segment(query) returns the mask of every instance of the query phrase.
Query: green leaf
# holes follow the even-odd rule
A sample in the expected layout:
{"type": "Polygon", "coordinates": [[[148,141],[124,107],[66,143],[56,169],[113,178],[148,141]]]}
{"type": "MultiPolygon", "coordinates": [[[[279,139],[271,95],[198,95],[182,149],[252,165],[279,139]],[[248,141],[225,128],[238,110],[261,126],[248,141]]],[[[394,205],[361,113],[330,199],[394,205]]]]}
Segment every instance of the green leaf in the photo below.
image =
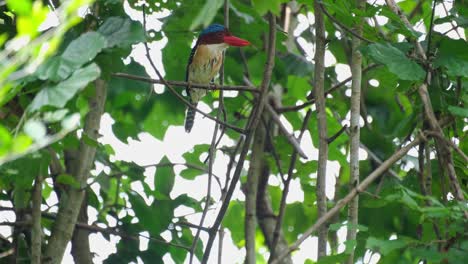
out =
{"type": "Polygon", "coordinates": [[[294,99],[306,101],[306,97],[307,93],[311,91],[311,86],[309,83],[309,78],[304,77],[300,77],[293,75],[289,75],[287,84],[288,90],[288,96],[292,96],[294,99]]]}
{"type": "Polygon", "coordinates": [[[164,92],[166,93],[156,95],[153,102],[153,106],[151,110],[143,122],[143,129],[148,132],[156,138],[162,140],[164,136],[169,125],[182,125],[184,121],[185,109],[185,105],[182,103],[174,96],[168,92],[164,92]]]}
{"type": "Polygon", "coordinates": [[[464,108],[456,106],[448,106],[448,109],[452,114],[457,115],[463,117],[468,117],[468,108],[464,108]]]}
{"type": "Polygon", "coordinates": [[[468,48],[468,44],[465,40],[461,39],[457,40],[451,39],[442,39],[441,43],[437,53],[437,57],[434,62],[434,67],[440,67],[445,68],[450,76],[461,76],[468,77],[468,56],[467,52],[468,48]]]}
{"type": "Polygon", "coordinates": [[[0,126],[0,156],[2,156],[6,154],[10,149],[12,141],[12,136],[6,128],[1,125],[0,126]]]}
{"type": "Polygon", "coordinates": [[[280,11],[281,3],[287,2],[287,0],[252,0],[253,5],[254,7],[260,15],[263,15],[269,11],[276,15],[279,15],[280,11]]]}
{"type": "Polygon", "coordinates": [[[7,0],[6,2],[9,10],[11,10],[19,15],[26,16],[30,14],[32,9],[32,5],[31,0],[20,0],[22,1],[14,0],[7,0]]]}
{"type": "Polygon", "coordinates": [[[58,176],[56,182],[62,184],[67,185],[76,188],[80,188],[80,184],[79,183],[72,175],[66,174],[62,174],[58,176]]]}
{"type": "Polygon", "coordinates": [[[193,150],[190,151],[183,154],[183,158],[185,159],[186,163],[189,163],[201,166],[205,166],[204,165],[200,159],[201,154],[206,153],[208,153],[210,145],[206,144],[199,144],[194,147],[193,150]]]}
{"type": "MultiPolygon", "coordinates": [[[[165,199],[170,200],[170,193],[174,185],[175,175],[172,166],[167,166],[165,165],[157,167],[154,179],[155,193],[155,197],[158,199],[165,199]]],[[[166,164],[171,163],[165,155],[160,162],[160,164],[166,164]]]]}
{"type": "Polygon", "coordinates": [[[366,54],[375,61],[383,64],[387,66],[389,70],[403,80],[410,80],[415,81],[422,80],[425,76],[425,71],[415,62],[407,58],[403,52],[387,43],[385,44],[378,43],[374,44],[371,44],[362,50],[366,54]]]}
{"type": "Polygon", "coordinates": [[[192,31],[201,25],[205,28],[212,22],[218,10],[222,5],[223,7],[224,0],[207,0],[200,11],[199,11],[197,16],[195,18],[190,26],[190,30],[192,31]]]}
{"type": "Polygon", "coordinates": [[[107,45],[106,40],[102,35],[96,32],[87,32],[71,42],[69,46],[65,50],[61,56],[62,61],[76,69],[80,67],[84,64],[89,62],[107,45]]]}
{"type": "Polygon", "coordinates": [[[314,66],[311,62],[306,60],[305,57],[297,55],[292,53],[288,53],[287,55],[280,59],[284,62],[286,66],[286,70],[289,75],[295,75],[301,77],[309,77],[313,76],[314,70],[314,66]]]}
{"type": "Polygon", "coordinates": [[[240,221],[240,219],[243,219],[245,214],[244,203],[236,200],[230,202],[228,210],[225,216],[223,221],[223,225],[229,229],[232,238],[235,245],[239,248],[243,246],[244,238],[244,221],[240,221]]]}
{"type": "Polygon", "coordinates": [[[106,47],[106,39],[98,33],[94,32],[87,32],[71,42],[65,50],[62,55],[53,57],[40,66],[36,74],[40,80],[51,80],[57,82],[66,78],[76,70],[80,68],[83,65],[93,60],[98,53],[104,48],[106,47]]]}
{"type": "Polygon", "coordinates": [[[115,17],[110,17],[105,20],[105,22],[99,27],[98,32],[101,33],[107,40],[107,48],[116,47],[122,47],[129,46],[136,43],[145,41],[145,33],[141,23],[133,21],[127,18],[115,17]]]}
{"type": "Polygon", "coordinates": [[[195,179],[196,177],[207,173],[205,171],[187,167],[187,168],[181,171],[180,176],[184,178],[184,179],[191,180],[195,179]]]}
{"type": "Polygon", "coordinates": [[[405,239],[386,240],[382,240],[371,236],[367,239],[366,248],[371,249],[371,250],[380,252],[382,255],[386,255],[393,251],[394,250],[400,249],[406,247],[409,243],[409,241],[405,239]]]}
{"type": "Polygon", "coordinates": [[[100,74],[100,68],[95,64],[93,63],[88,66],[80,69],[74,72],[72,76],[66,80],[56,85],[43,88],[36,96],[30,105],[28,111],[33,112],[39,109],[44,106],[53,106],[59,108],[64,107],[67,102],[76,95],[76,93],[80,91],[85,88],[88,83],[96,79],[100,74]]]}

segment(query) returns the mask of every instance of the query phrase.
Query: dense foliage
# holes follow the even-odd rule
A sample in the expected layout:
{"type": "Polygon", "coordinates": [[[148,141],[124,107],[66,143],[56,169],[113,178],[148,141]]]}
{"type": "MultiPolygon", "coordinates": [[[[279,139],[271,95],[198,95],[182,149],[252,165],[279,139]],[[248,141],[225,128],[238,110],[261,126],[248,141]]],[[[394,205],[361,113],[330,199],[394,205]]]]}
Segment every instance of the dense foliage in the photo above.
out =
{"type": "MultiPolygon", "coordinates": [[[[182,156],[185,162],[181,165],[165,157],[149,166],[139,166],[137,161],[116,160],[113,146],[99,140],[99,122],[92,121],[105,113],[113,119],[112,132],[124,143],[135,140],[145,131],[158,140],[164,140],[170,127],[183,125],[186,106],[166,88],[151,93],[152,84],[128,78],[115,77],[115,72],[159,79],[152,68],[139,62],[148,58],[129,55],[144,42],[162,45],[162,65],[166,80],[185,80],[185,64],[198,31],[213,22],[225,23],[224,0],[145,1],[91,0],[48,1],[8,0],[0,3],[0,190],[1,211],[14,211],[15,217],[11,222],[0,217],[0,225],[12,226],[11,236],[0,238],[0,253],[7,252],[5,259],[12,262],[32,257],[35,221],[44,233],[42,251],[44,262],[60,263],[63,252],[55,253],[51,241],[62,234],[54,231],[70,197],[78,197],[85,191],[84,204],[97,212],[96,221],[89,224],[86,210],[81,210],[73,237],[72,253],[76,263],[85,263],[83,254],[99,253],[98,244],[81,251],[77,245],[87,239],[90,232],[98,232],[108,239],[112,236],[121,236],[115,251],[104,263],[128,263],[139,259],[146,263],[162,263],[167,253],[175,263],[187,262],[199,222],[190,223],[190,216],[176,216],[173,211],[183,206],[201,215],[207,203],[217,210],[225,196],[228,181],[221,174],[217,194],[197,201],[188,189],[185,194],[174,196],[173,190],[180,179],[196,182],[201,177],[208,177],[210,162],[204,162],[210,149],[209,144],[198,144],[182,156]],[[142,24],[143,11],[147,17],[157,17],[163,26],[157,30],[142,24]],[[140,251],[139,237],[144,231],[151,237],[148,248],[140,251]],[[155,168],[154,183],[145,182],[145,170],[155,168]],[[43,22],[52,13],[58,22],[45,30],[43,22]],[[42,217],[32,217],[35,206],[41,210],[42,217]],[[40,192],[42,199],[34,198],[35,190],[40,192]],[[143,190],[133,190],[137,182],[143,190]],[[50,204],[52,196],[59,203],[50,204]]],[[[468,7],[465,1],[436,1],[434,18],[432,1],[401,0],[398,5],[414,27],[410,29],[383,1],[368,1],[364,10],[357,9],[353,1],[324,0],[327,58],[332,58],[325,68],[325,91],[333,87],[326,100],[328,134],[330,138],[341,131],[349,114],[350,82],[343,83],[342,69],[351,63],[351,32],[361,17],[365,20],[360,51],[363,55],[361,147],[369,153],[360,162],[360,179],[364,179],[399,149],[424,133],[424,140],[399,160],[365,191],[360,193],[358,226],[347,225],[347,211],[343,210],[329,222],[328,242],[331,250],[317,263],[341,263],[355,250],[355,261],[369,261],[371,253],[380,254],[379,263],[459,263],[468,252],[466,194],[468,182],[466,120],[468,116],[468,45],[467,41],[468,7]],[[426,82],[433,110],[443,129],[444,135],[431,131],[417,87],[426,82]],[[441,136],[450,148],[456,179],[451,178],[435,141],[441,136]],[[345,228],[359,229],[356,240],[344,242],[344,238],[336,235],[345,228]],[[420,59],[415,43],[421,43],[428,60],[420,59]],[[455,181],[462,190],[462,199],[454,195],[455,181]]],[[[268,53],[269,12],[276,17],[276,48],[269,92],[276,102],[272,104],[288,123],[287,127],[297,138],[308,109],[313,112],[303,137],[303,147],[312,142],[306,151],[308,159],[298,159],[293,173],[294,189],[288,191],[302,194],[303,200],[286,203],[280,240],[292,245],[318,218],[315,192],[316,184],[318,135],[314,101],[312,48],[315,42],[313,1],[259,0],[232,0],[228,2],[230,32],[252,42],[246,49],[227,49],[224,67],[224,84],[229,85],[261,85],[268,53]]],[[[262,170],[267,176],[257,200],[267,199],[269,211],[257,204],[258,229],[255,238],[258,263],[265,263],[271,250],[264,219],[276,217],[280,209],[285,179],[294,148],[268,116],[258,125],[267,127],[261,157],[262,170]]],[[[329,143],[328,164],[335,164],[336,174],[328,173],[328,188],[334,187],[334,197],[328,196],[327,208],[332,208],[356,186],[349,184],[349,136],[343,132],[329,143]]],[[[244,129],[258,100],[254,93],[214,91],[202,99],[216,118],[222,97],[226,111],[225,122],[244,129]]],[[[246,244],[244,232],[245,201],[240,193],[240,198],[231,200],[222,225],[229,233],[235,246],[241,248],[246,244]]],[[[227,127],[224,137],[232,144],[219,145],[212,154],[215,166],[228,166],[222,162],[234,156],[245,137],[227,127]]],[[[245,162],[238,188],[245,192],[250,162],[245,162]]],[[[195,258],[203,259],[206,237],[194,247],[195,258]]],[[[73,227],[81,207],[77,205],[75,218],[71,217],[73,227]]],[[[185,87],[173,87],[181,94],[185,87]]],[[[315,263],[310,252],[308,263],[315,263]]],[[[307,253],[316,249],[300,248],[307,253]]],[[[252,161],[252,151],[246,161],[252,161]]],[[[217,259],[213,252],[210,261],[217,259]]]]}

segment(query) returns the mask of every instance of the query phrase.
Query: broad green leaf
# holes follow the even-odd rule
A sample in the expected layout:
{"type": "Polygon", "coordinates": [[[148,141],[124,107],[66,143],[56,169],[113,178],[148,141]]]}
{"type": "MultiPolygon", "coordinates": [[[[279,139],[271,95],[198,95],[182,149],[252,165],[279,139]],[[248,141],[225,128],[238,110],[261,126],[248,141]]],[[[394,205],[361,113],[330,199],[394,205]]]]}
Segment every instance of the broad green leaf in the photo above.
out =
{"type": "Polygon", "coordinates": [[[133,21],[127,18],[117,17],[110,17],[105,20],[105,22],[99,27],[98,32],[101,33],[107,40],[107,48],[118,47],[122,47],[129,46],[136,43],[145,41],[145,34],[141,23],[133,21]]]}
{"type": "Polygon", "coordinates": [[[207,144],[198,144],[190,151],[183,154],[183,157],[187,163],[196,164],[194,165],[204,166],[200,158],[201,158],[201,154],[205,153],[207,154],[209,150],[209,145],[207,144]]]}
{"type": "Polygon", "coordinates": [[[287,0],[252,0],[253,5],[256,11],[261,15],[263,15],[269,11],[276,15],[279,15],[281,6],[281,3],[287,2],[287,0]]]}
{"type": "Polygon", "coordinates": [[[236,200],[230,202],[228,210],[224,218],[223,223],[224,226],[229,229],[232,238],[235,245],[240,248],[244,245],[244,221],[240,221],[240,219],[244,219],[245,211],[244,207],[244,203],[236,200]]]}
{"type": "Polygon", "coordinates": [[[424,79],[425,74],[424,69],[415,62],[406,57],[403,52],[387,43],[388,44],[375,43],[377,44],[371,44],[365,48],[364,47],[364,52],[371,58],[375,61],[383,64],[387,66],[389,70],[403,80],[409,80],[416,81],[424,79]]]}
{"type": "Polygon", "coordinates": [[[80,91],[85,88],[88,83],[96,79],[100,74],[100,70],[98,66],[93,63],[86,67],[78,70],[73,73],[71,77],[64,81],[54,86],[49,86],[42,89],[36,96],[30,105],[28,111],[33,112],[39,109],[44,106],[53,106],[59,108],[64,107],[67,102],[72,98],[80,91]]]}
{"type": "Polygon", "coordinates": [[[448,109],[452,114],[457,115],[463,117],[468,117],[468,108],[466,108],[455,106],[448,106],[448,109]]]}
{"type": "Polygon", "coordinates": [[[309,78],[294,76],[296,75],[289,75],[288,78],[287,86],[288,90],[287,89],[288,96],[292,96],[297,100],[307,101],[306,96],[311,89],[311,85],[309,83],[309,78]]]}
{"type": "Polygon", "coordinates": [[[79,183],[72,175],[66,174],[62,174],[58,176],[56,180],[58,182],[56,183],[67,185],[76,188],[80,188],[80,184],[79,183]]]}
{"type": "Polygon", "coordinates": [[[57,82],[66,78],[76,70],[80,68],[83,65],[93,60],[98,53],[104,48],[106,47],[106,39],[98,33],[94,32],[87,32],[71,42],[60,56],[52,57],[38,68],[36,75],[42,80],[51,80],[57,82]]]}
{"type": "Polygon", "coordinates": [[[4,126],[0,125],[0,156],[2,156],[6,154],[9,150],[11,146],[12,140],[12,136],[9,132],[4,126]]]}
{"type": "Polygon", "coordinates": [[[142,124],[144,130],[148,132],[156,138],[162,140],[164,136],[169,125],[182,125],[184,121],[185,111],[185,105],[169,92],[164,92],[166,93],[154,95],[153,106],[151,110],[146,117],[142,124]]]}
{"type": "Polygon", "coordinates": [[[6,0],[6,1],[8,8],[14,12],[19,15],[26,16],[30,14],[32,10],[32,5],[31,0],[20,0],[22,1],[14,0],[6,0]]]}
{"type": "Polygon", "coordinates": [[[197,27],[201,25],[205,28],[212,22],[218,10],[222,5],[223,7],[224,0],[207,0],[204,5],[202,9],[198,12],[198,14],[190,26],[191,31],[197,28],[197,27]]]}
{"type": "Polygon", "coordinates": [[[410,240],[404,239],[386,240],[382,240],[371,236],[367,239],[366,248],[371,249],[371,250],[380,252],[382,255],[386,255],[393,251],[394,250],[400,249],[405,247],[409,244],[410,240]]]}
{"type": "Polygon", "coordinates": [[[196,178],[196,177],[201,175],[206,174],[206,172],[202,170],[200,170],[193,168],[187,167],[187,168],[181,171],[180,176],[184,178],[185,179],[192,180],[196,178]]]}
{"type": "Polygon", "coordinates": [[[65,50],[61,56],[62,61],[67,64],[72,66],[76,69],[82,65],[91,61],[102,49],[106,47],[106,39],[100,34],[96,32],[87,32],[71,42],[69,46],[65,50]]]}
{"type": "Polygon", "coordinates": [[[322,257],[318,260],[317,264],[329,264],[344,263],[349,257],[349,255],[344,253],[340,253],[342,254],[331,255],[322,257]]]}
{"type": "Polygon", "coordinates": [[[358,225],[355,225],[348,223],[347,224],[343,223],[334,223],[330,225],[330,230],[335,231],[339,231],[337,230],[344,226],[348,228],[353,228],[363,232],[368,231],[368,227],[362,225],[356,224],[358,225]]]}
{"type": "Polygon", "coordinates": [[[299,56],[295,54],[291,53],[288,53],[287,55],[280,59],[284,62],[286,66],[286,70],[289,75],[293,75],[301,77],[307,77],[311,78],[313,76],[314,70],[314,65],[310,62],[306,60],[303,56],[299,56]]]}
{"type": "Polygon", "coordinates": [[[445,68],[450,76],[459,76],[468,77],[468,56],[467,52],[468,48],[468,44],[465,40],[461,39],[457,40],[451,39],[443,39],[438,50],[436,60],[435,58],[434,65],[436,67],[440,67],[445,68]]]}
{"type": "MultiPolygon", "coordinates": [[[[158,199],[170,199],[170,193],[174,185],[175,177],[174,171],[172,166],[165,165],[157,167],[154,179],[155,197],[158,199]]],[[[169,164],[170,162],[167,157],[163,157],[160,162],[160,164],[169,164]]]]}

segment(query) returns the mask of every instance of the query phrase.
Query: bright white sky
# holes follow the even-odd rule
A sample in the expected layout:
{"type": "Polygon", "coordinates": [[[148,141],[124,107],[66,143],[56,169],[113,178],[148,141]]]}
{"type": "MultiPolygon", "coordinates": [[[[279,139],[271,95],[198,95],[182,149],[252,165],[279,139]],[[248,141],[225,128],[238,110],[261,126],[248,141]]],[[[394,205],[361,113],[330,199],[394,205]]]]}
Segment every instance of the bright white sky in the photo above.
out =
{"type": "MultiPolygon", "coordinates": [[[[190,150],[197,144],[210,144],[214,122],[197,114],[194,127],[190,134],[186,134],[182,126],[170,126],[163,141],[159,141],[147,133],[141,133],[136,140],[131,139],[128,144],[124,144],[113,135],[111,128],[113,121],[109,114],[105,114],[102,119],[100,132],[103,136],[99,141],[105,144],[111,144],[116,152],[115,160],[133,161],[140,165],[157,164],[163,156],[167,156],[172,163],[183,162],[182,154],[190,150]]],[[[193,182],[178,177],[171,195],[172,199],[184,193],[200,201],[206,194],[207,175],[197,177],[193,182]]],[[[97,253],[94,259],[95,263],[101,263],[110,254],[116,251],[115,245],[120,238],[112,235],[109,243],[101,234],[91,234],[90,239],[92,250],[97,253]]],[[[223,263],[243,263],[245,251],[234,246],[227,230],[223,246],[223,263]]],[[[316,259],[316,251],[317,237],[311,237],[304,242],[301,247],[308,250],[300,250],[293,255],[293,263],[303,263],[306,258],[316,259]]],[[[333,198],[335,181],[340,165],[336,162],[328,162],[326,194],[329,199],[333,198]]],[[[328,50],[326,56],[326,66],[336,65],[338,80],[343,80],[350,76],[349,65],[336,64],[336,60],[328,50]]],[[[160,41],[151,43],[152,55],[158,69],[164,74],[161,50],[167,43],[167,38],[160,41]]],[[[134,46],[131,56],[137,61],[146,67],[147,71],[153,78],[157,78],[145,57],[143,45],[139,44],[134,46]]],[[[214,174],[224,178],[228,157],[218,151],[214,168],[214,174]]],[[[315,22],[312,12],[307,15],[298,15],[299,25],[293,34],[297,36],[315,22]]],[[[311,142],[310,134],[306,133],[301,143],[302,148],[310,159],[316,159],[318,152],[313,146],[311,142]]],[[[293,180],[288,198],[288,202],[303,201],[303,194],[298,180],[293,180]]],[[[160,30],[162,25],[161,18],[167,16],[169,12],[148,16],[148,29],[160,30]]],[[[315,47],[300,36],[297,40],[307,53],[307,59],[312,60],[315,47]]],[[[358,263],[376,263],[380,257],[376,254],[369,253],[358,263]]],[[[147,183],[153,187],[155,167],[151,167],[146,170],[145,174],[147,183]]],[[[131,9],[126,2],[126,11],[133,19],[142,21],[142,14],[131,9]]],[[[44,24],[44,29],[58,24],[57,18],[52,12],[44,24]]],[[[210,226],[217,214],[218,204],[215,210],[210,210],[204,225],[210,226]]],[[[346,235],[346,228],[342,227],[338,232],[340,243],[339,252],[344,250],[343,242],[346,235]]],[[[193,213],[192,209],[185,207],[176,208],[175,215],[179,216],[193,213]]],[[[7,221],[14,221],[14,214],[3,212],[0,218],[0,222],[7,221]]],[[[213,200],[219,200],[221,192],[215,183],[212,189],[213,200]]],[[[146,238],[140,240],[140,249],[144,250],[149,246],[158,246],[148,242],[146,238]]],[[[0,234],[6,237],[11,235],[10,227],[0,226],[0,234]]],[[[444,32],[450,28],[450,23],[435,26],[435,31],[444,32]]],[[[89,208],[89,223],[95,222],[97,213],[94,209],[89,208]]],[[[199,223],[201,214],[194,214],[188,217],[189,221],[195,224],[199,223]]],[[[141,184],[136,184],[131,188],[146,198],[141,184]]],[[[63,263],[74,263],[70,253],[70,244],[63,263]]],[[[443,7],[439,4],[436,9],[436,16],[446,16],[443,7]]],[[[217,254],[217,245],[212,250],[210,262],[215,262],[217,254]]],[[[239,190],[234,193],[233,199],[244,200],[243,194],[239,190]]],[[[225,138],[220,145],[233,145],[233,140],[225,138]]],[[[108,169],[101,164],[97,164],[95,173],[108,169]]],[[[377,16],[380,25],[387,23],[388,18],[377,16]]],[[[203,110],[209,112],[209,106],[200,102],[199,107],[203,110]]],[[[47,204],[58,203],[56,198],[53,194],[47,204]]],[[[168,254],[164,257],[165,263],[174,263],[168,254]]],[[[425,32],[421,22],[415,29],[421,32],[425,32]]],[[[164,87],[155,84],[155,90],[160,93],[164,87]]],[[[367,153],[360,151],[361,160],[367,158],[367,153]]],[[[175,169],[176,175],[184,168],[178,165],[175,169]]],[[[271,184],[280,185],[279,181],[272,177],[271,184]]],[[[455,31],[448,34],[453,38],[459,38],[455,31]]],[[[452,3],[446,0],[446,6],[450,10],[452,3]]],[[[201,239],[206,242],[207,236],[202,232],[201,239]]],[[[99,187],[96,183],[92,188],[97,192],[99,187]]],[[[116,223],[112,218],[108,218],[111,225],[116,223]]],[[[170,235],[168,231],[163,237],[170,239],[170,235]]],[[[81,14],[86,13],[86,8],[81,8],[81,14]]],[[[385,0],[377,0],[377,4],[382,4],[385,0]]],[[[287,127],[292,128],[283,117],[287,127]]],[[[463,30],[458,31],[465,38],[463,30]]],[[[374,81],[373,86],[379,86],[374,81]]],[[[148,204],[153,200],[147,199],[148,204]]],[[[12,206],[4,203],[0,205],[12,206]]],[[[249,168],[247,163],[244,168],[249,168]]],[[[133,215],[130,209],[129,214],[133,215]]]]}

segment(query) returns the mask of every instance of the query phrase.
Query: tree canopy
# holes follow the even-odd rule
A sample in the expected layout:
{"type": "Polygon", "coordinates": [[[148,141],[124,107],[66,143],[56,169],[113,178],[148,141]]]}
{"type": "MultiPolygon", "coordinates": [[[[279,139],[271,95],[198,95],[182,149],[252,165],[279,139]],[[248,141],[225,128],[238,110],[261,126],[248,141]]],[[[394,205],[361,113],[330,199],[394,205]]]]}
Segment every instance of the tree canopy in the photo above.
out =
{"type": "Polygon", "coordinates": [[[468,146],[466,121],[468,117],[468,6],[465,1],[423,0],[384,1],[288,0],[127,0],[8,0],[0,2],[0,213],[0,262],[62,263],[65,255],[70,254],[76,263],[167,263],[215,263],[279,263],[461,263],[468,252],[467,226],[468,146]],[[251,42],[250,47],[227,49],[219,76],[210,85],[185,83],[186,64],[198,33],[212,23],[225,24],[233,34],[251,42]],[[194,134],[182,134],[186,107],[192,107],[184,92],[187,85],[210,90],[199,105],[194,134]],[[120,158],[119,148],[139,142],[145,145],[144,153],[127,153],[128,159],[120,158]],[[115,246],[114,252],[103,252],[90,235],[98,234],[115,246]],[[226,244],[243,250],[238,255],[223,249],[226,244]],[[174,134],[185,138],[166,145],[174,134]],[[149,141],[161,143],[159,148],[150,148],[149,141]],[[184,153],[172,151],[182,146],[184,153]],[[136,156],[145,156],[146,163],[136,156]]]}

